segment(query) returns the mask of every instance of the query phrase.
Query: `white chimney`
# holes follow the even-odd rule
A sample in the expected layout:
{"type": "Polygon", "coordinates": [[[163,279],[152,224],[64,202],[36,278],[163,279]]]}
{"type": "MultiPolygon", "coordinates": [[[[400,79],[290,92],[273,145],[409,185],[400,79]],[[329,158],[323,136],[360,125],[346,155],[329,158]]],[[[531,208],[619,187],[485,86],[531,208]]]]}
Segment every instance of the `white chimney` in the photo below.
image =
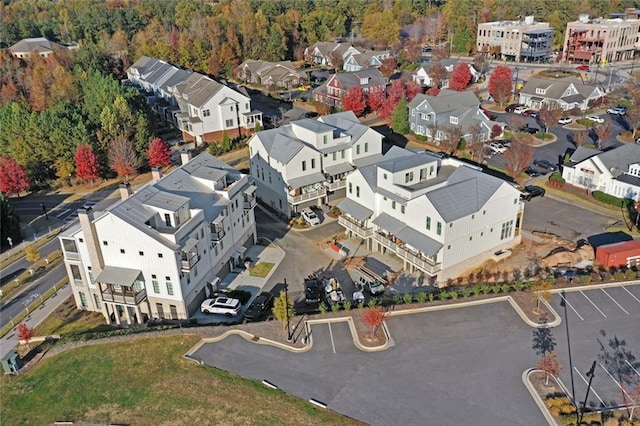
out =
{"type": "Polygon", "coordinates": [[[119,189],[121,197],[123,200],[128,198],[132,193],[132,191],[131,186],[129,182],[124,182],[119,185],[119,189]]]}
{"type": "Polygon", "coordinates": [[[589,21],[589,15],[587,14],[580,14],[578,20],[582,23],[588,23],[589,21]]]}
{"type": "Polygon", "coordinates": [[[192,154],[191,150],[189,150],[181,152],[181,164],[184,165],[188,163],[192,158],[192,154]]]}
{"type": "Polygon", "coordinates": [[[534,22],[534,16],[526,16],[525,19],[525,24],[530,25],[532,25],[534,22]]]}
{"type": "Polygon", "coordinates": [[[152,167],[151,171],[152,175],[152,178],[154,182],[159,182],[163,176],[161,168],[157,167],[152,167]]]}

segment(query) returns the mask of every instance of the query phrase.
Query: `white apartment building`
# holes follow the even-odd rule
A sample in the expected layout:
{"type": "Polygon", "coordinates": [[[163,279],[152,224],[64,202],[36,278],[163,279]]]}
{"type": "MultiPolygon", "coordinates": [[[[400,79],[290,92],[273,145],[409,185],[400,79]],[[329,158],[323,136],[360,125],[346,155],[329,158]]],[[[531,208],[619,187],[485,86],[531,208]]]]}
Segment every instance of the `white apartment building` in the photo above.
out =
{"type": "Polygon", "coordinates": [[[535,22],[534,16],[528,16],[522,21],[499,21],[482,23],[478,25],[477,36],[477,52],[490,52],[492,48],[499,48],[501,58],[518,62],[547,62],[551,57],[554,32],[547,22],[535,22]]]}
{"type": "Polygon", "coordinates": [[[78,210],[79,223],[61,234],[59,238],[63,251],[65,265],[78,309],[101,312],[109,324],[143,324],[148,318],[186,319],[199,308],[200,304],[213,290],[219,279],[241,263],[246,247],[256,243],[256,228],[254,214],[256,188],[249,176],[241,173],[206,152],[191,160],[189,153],[184,153],[182,166],[164,177],[155,169],[153,180],[133,193],[127,183],[121,185],[122,199],[103,211],[78,210]]]}
{"type": "Polygon", "coordinates": [[[279,128],[261,131],[252,136],[248,142],[249,147],[251,176],[255,180],[258,190],[258,197],[265,203],[288,217],[300,212],[304,207],[323,204],[335,199],[344,197],[346,184],[345,177],[357,167],[373,163],[381,159],[383,135],[360,123],[351,110],[339,113],[311,119],[298,120],[279,128]]]}
{"type": "Polygon", "coordinates": [[[640,20],[623,18],[606,19],[600,18],[592,19],[586,14],[582,14],[577,21],[568,22],[563,47],[563,60],[571,63],[594,64],[601,64],[633,59],[638,45],[638,38],[640,30],[640,20]]]}
{"type": "Polygon", "coordinates": [[[480,169],[453,158],[445,158],[429,152],[415,152],[394,146],[386,153],[381,161],[358,169],[347,177],[347,197],[337,205],[344,213],[338,218],[348,237],[359,237],[366,241],[368,249],[396,255],[404,261],[404,266],[409,272],[420,271],[440,282],[456,276],[449,268],[462,265],[464,269],[471,268],[490,257],[497,251],[520,243],[524,204],[520,199],[520,191],[505,181],[483,173],[480,169]]]}

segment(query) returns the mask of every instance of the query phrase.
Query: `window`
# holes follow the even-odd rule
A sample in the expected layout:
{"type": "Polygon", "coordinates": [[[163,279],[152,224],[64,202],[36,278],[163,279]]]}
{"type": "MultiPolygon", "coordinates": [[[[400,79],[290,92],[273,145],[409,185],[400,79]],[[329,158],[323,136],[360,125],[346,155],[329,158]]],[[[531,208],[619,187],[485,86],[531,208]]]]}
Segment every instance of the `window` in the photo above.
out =
{"type": "Polygon", "coordinates": [[[413,172],[409,172],[405,174],[405,183],[408,183],[412,181],[413,179],[413,172]]]}
{"type": "Polygon", "coordinates": [[[505,239],[510,237],[513,229],[513,220],[512,220],[502,224],[501,235],[501,240],[505,239]]]}
{"type": "Polygon", "coordinates": [[[431,226],[431,218],[427,216],[426,219],[426,229],[429,230],[430,230],[431,226]]]}
{"type": "Polygon", "coordinates": [[[134,282],[134,288],[136,292],[140,292],[144,288],[143,281],[136,279],[134,282]]]}
{"type": "Polygon", "coordinates": [[[94,298],[95,305],[97,309],[101,309],[101,302],[99,296],[97,294],[93,294],[94,298]]]}
{"type": "Polygon", "coordinates": [[[326,146],[327,142],[327,135],[323,135],[323,144],[325,144],[326,146]]]}
{"type": "Polygon", "coordinates": [[[315,159],[311,159],[311,169],[314,169],[315,167],[315,159]]]}
{"type": "Polygon", "coordinates": [[[367,153],[368,151],[368,142],[365,142],[364,147],[364,152],[367,153]]]}
{"type": "Polygon", "coordinates": [[[302,161],[302,171],[306,171],[306,161],[302,161]]]}
{"type": "Polygon", "coordinates": [[[87,272],[90,284],[94,285],[95,283],[94,277],[92,272],[90,271],[87,272]]]}
{"type": "Polygon", "coordinates": [[[83,238],[79,238],[79,242],[82,243],[83,243],[83,238]]]}
{"type": "Polygon", "coordinates": [[[167,227],[171,227],[171,215],[166,213],[165,212],[164,217],[165,223],[167,227]]]}
{"type": "Polygon", "coordinates": [[[72,264],[71,263],[70,268],[74,281],[81,281],[82,279],[82,277],[80,273],[80,269],[78,265],[72,264]]]}
{"type": "Polygon", "coordinates": [[[447,248],[447,250],[450,250],[451,249],[451,245],[448,245],[447,248]]]}
{"type": "Polygon", "coordinates": [[[166,281],[166,286],[168,295],[174,295],[174,291],[172,283],[170,281],[166,281]]]}
{"type": "Polygon", "coordinates": [[[81,303],[82,308],[86,308],[88,307],[87,303],[87,299],[85,293],[83,292],[79,292],[79,295],[81,303]]]}
{"type": "Polygon", "coordinates": [[[337,152],[333,152],[332,155],[332,160],[335,161],[336,161],[337,157],[337,152]]]}
{"type": "Polygon", "coordinates": [[[441,235],[442,231],[442,224],[441,222],[437,222],[437,235],[441,235]]]}
{"type": "Polygon", "coordinates": [[[152,284],[154,293],[158,294],[160,293],[159,282],[158,283],[157,279],[152,279],[152,284]]]}
{"type": "Polygon", "coordinates": [[[396,202],[394,201],[392,201],[392,209],[395,210],[396,208],[396,202]]]}
{"type": "Polygon", "coordinates": [[[458,118],[456,117],[451,116],[450,119],[450,123],[452,124],[456,124],[457,126],[458,122],[458,118]]]}
{"type": "Polygon", "coordinates": [[[225,122],[225,126],[228,127],[233,127],[234,125],[234,119],[227,119],[225,122]]]}
{"type": "Polygon", "coordinates": [[[356,145],[356,155],[359,155],[360,153],[360,145],[356,145]]]}
{"type": "Polygon", "coordinates": [[[158,253],[158,258],[163,258],[163,254],[162,253],[158,253]]]}
{"type": "Polygon", "coordinates": [[[469,239],[469,241],[472,241],[472,238],[474,237],[470,236],[469,239]]]}
{"type": "Polygon", "coordinates": [[[403,205],[401,205],[401,213],[404,214],[405,214],[405,206],[403,205]]]}
{"type": "Polygon", "coordinates": [[[451,229],[453,225],[453,223],[450,223],[449,226],[451,229]]]}
{"type": "Polygon", "coordinates": [[[386,180],[387,180],[387,175],[385,172],[383,175],[383,179],[386,180]]]}
{"type": "Polygon", "coordinates": [[[427,178],[427,170],[425,167],[424,169],[420,169],[420,180],[423,180],[427,178]]]}
{"type": "Polygon", "coordinates": [[[486,213],[486,210],[483,210],[483,215],[487,214],[486,213]]]}
{"type": "Polygon", "coordinates": [[[471,219],[473,220],[475,217],[474,213],[473,215],[472,213],[471,219]]]}
{"type": "Polygon", "coordinates": [[[208,110],[203,110],[203,117],[209,117],[210,115],[210,110],[206,109],[208,110]]]}
{"type": "Polygon", "coordinates": [[[139,251],[139,256],[144,256],[144,252],[143,251],[139,251]]]}
{"type": "Polygon", "coordinates": [[[352,192],[352,184],[350,181],[348,185],[348,191],[350,195],[352,192]]]}
{"type": "Polygon", "coordinates": [[[123,254],[125,254],[125,249],[120,249],[120,253],[123,254]]]}
{"type": "Polygon", "coordinates": [[[163,319],[165,318],[163,307],[163,304],[159,303],[156,303],[156,307],[158,318],[163,319]]]}
{"type": "Polygon", "coordinates": [[[108,242],[107,241],[103,241],[103,246],[108,246],[108,242]]]}
{"type": "Polygon", "coordinates": [[[356,186],[356,197],[359,197],[360,195],[360,190],[359,186],[356,186]]]}
{"type": "Polygon", "coordinates": [[[341,153],[341,159],[345,159],[345,150],[342,150],[341,153]]]}

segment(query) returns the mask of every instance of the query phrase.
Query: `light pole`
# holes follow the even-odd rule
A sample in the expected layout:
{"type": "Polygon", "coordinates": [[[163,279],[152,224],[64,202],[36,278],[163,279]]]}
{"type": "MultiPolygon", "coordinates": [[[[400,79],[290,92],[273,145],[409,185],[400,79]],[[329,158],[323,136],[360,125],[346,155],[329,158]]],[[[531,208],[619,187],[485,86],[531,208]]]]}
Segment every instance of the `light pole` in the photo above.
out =
{"type": "Polygon", "coordinates": [[[46,219],[48,222],[48,215],[46,207],[44,202],[41,202],[40,205],[42,209],[46,219]]]}
{"type": "Polygon", "coordinates": [[[287,336],[287,341],[291,341],[292,339],[290,327],[290,317],[289,306],[288,289],[288,285],[285,277],[284,281],[285,301],[286,316],[287,336]]]}
{"type": "Polygon", "coordinates": [[[597,361],[594,360],[591,368],[586,374],[586,376],[590,378],[589,379],[588,385],[585,398],[583,402],[582,403],[582,409],[577,411],[578,417],[577,425],[580,425],[582,421],[587,402],[588,396],[590,392],[592,381],[595,375],[595,369],[597,361]]]}
{"type": "Polygon", "coordinates": [[[572,401],[578,411],[578,406],[575,400],[575,391],[573,369],[572,362],[570,341],[569,332],[569,328],[567,311],[565,295],[564,289],[561,294],[562,299],[561,301],[561,305],[564,309],[565,324],[566,328],[567,340],[568,352],[570,372],[571,383],[572,397],[572,401]]]}

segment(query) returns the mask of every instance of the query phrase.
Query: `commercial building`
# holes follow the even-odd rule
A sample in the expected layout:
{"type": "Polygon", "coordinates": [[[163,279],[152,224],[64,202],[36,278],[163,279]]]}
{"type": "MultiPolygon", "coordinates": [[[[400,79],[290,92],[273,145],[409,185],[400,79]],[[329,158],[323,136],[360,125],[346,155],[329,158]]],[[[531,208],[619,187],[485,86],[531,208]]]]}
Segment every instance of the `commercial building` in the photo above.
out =
{"type": "Polygon", "coordinates": [[[596,252],[596,261],[602,266],[607,268],[616,267],[635,267],[640,266],[640,240],[631,240],[631,241],[609,244],[597,247],[596,252]]]}
{"type": "Polygon", "coordinates": [[[37,38],[26,38],[21,40],[10,47],[9,50],[14,57],[21,58],[26,58],[35,52],[45,59],[56,51],[67,50],[79,50],[79,44],[75,42],[68,44],[62,44],[51,41],[44,37],[39,37],[37,38]]]}
{"type": "Polygon", "coordinates": [[[201,303],[213,290],[218,280],[242,263],[245,250],[256,242],[256,229],[254,211],[256,203],[255,186],[248,175],[243,174],[207,153],[202,153],[192,160],[189,153],[183,153],[183,165],[164,177],[158,169],[153,171],[153,180],[133,193],[129,184],[122,184],[120,190],[123,198],[103,211],[78,210],[79,223],[59,235],[65,265],[78,309],[101,312],[109,324],[142,324],[148,319],[186,319],[198,309],[201,303]]]}
{"type": "Polygon", "coordinates": [[[526,16],[523,21],[499,21],[482,23],[478,25],[477,36],[477,52],[491,53],[504,59],[519,62],[548,62],[552,55],[552,46],[554,35],[554,31],[547,22],[535,22],[534,16],[526,16]]]}

